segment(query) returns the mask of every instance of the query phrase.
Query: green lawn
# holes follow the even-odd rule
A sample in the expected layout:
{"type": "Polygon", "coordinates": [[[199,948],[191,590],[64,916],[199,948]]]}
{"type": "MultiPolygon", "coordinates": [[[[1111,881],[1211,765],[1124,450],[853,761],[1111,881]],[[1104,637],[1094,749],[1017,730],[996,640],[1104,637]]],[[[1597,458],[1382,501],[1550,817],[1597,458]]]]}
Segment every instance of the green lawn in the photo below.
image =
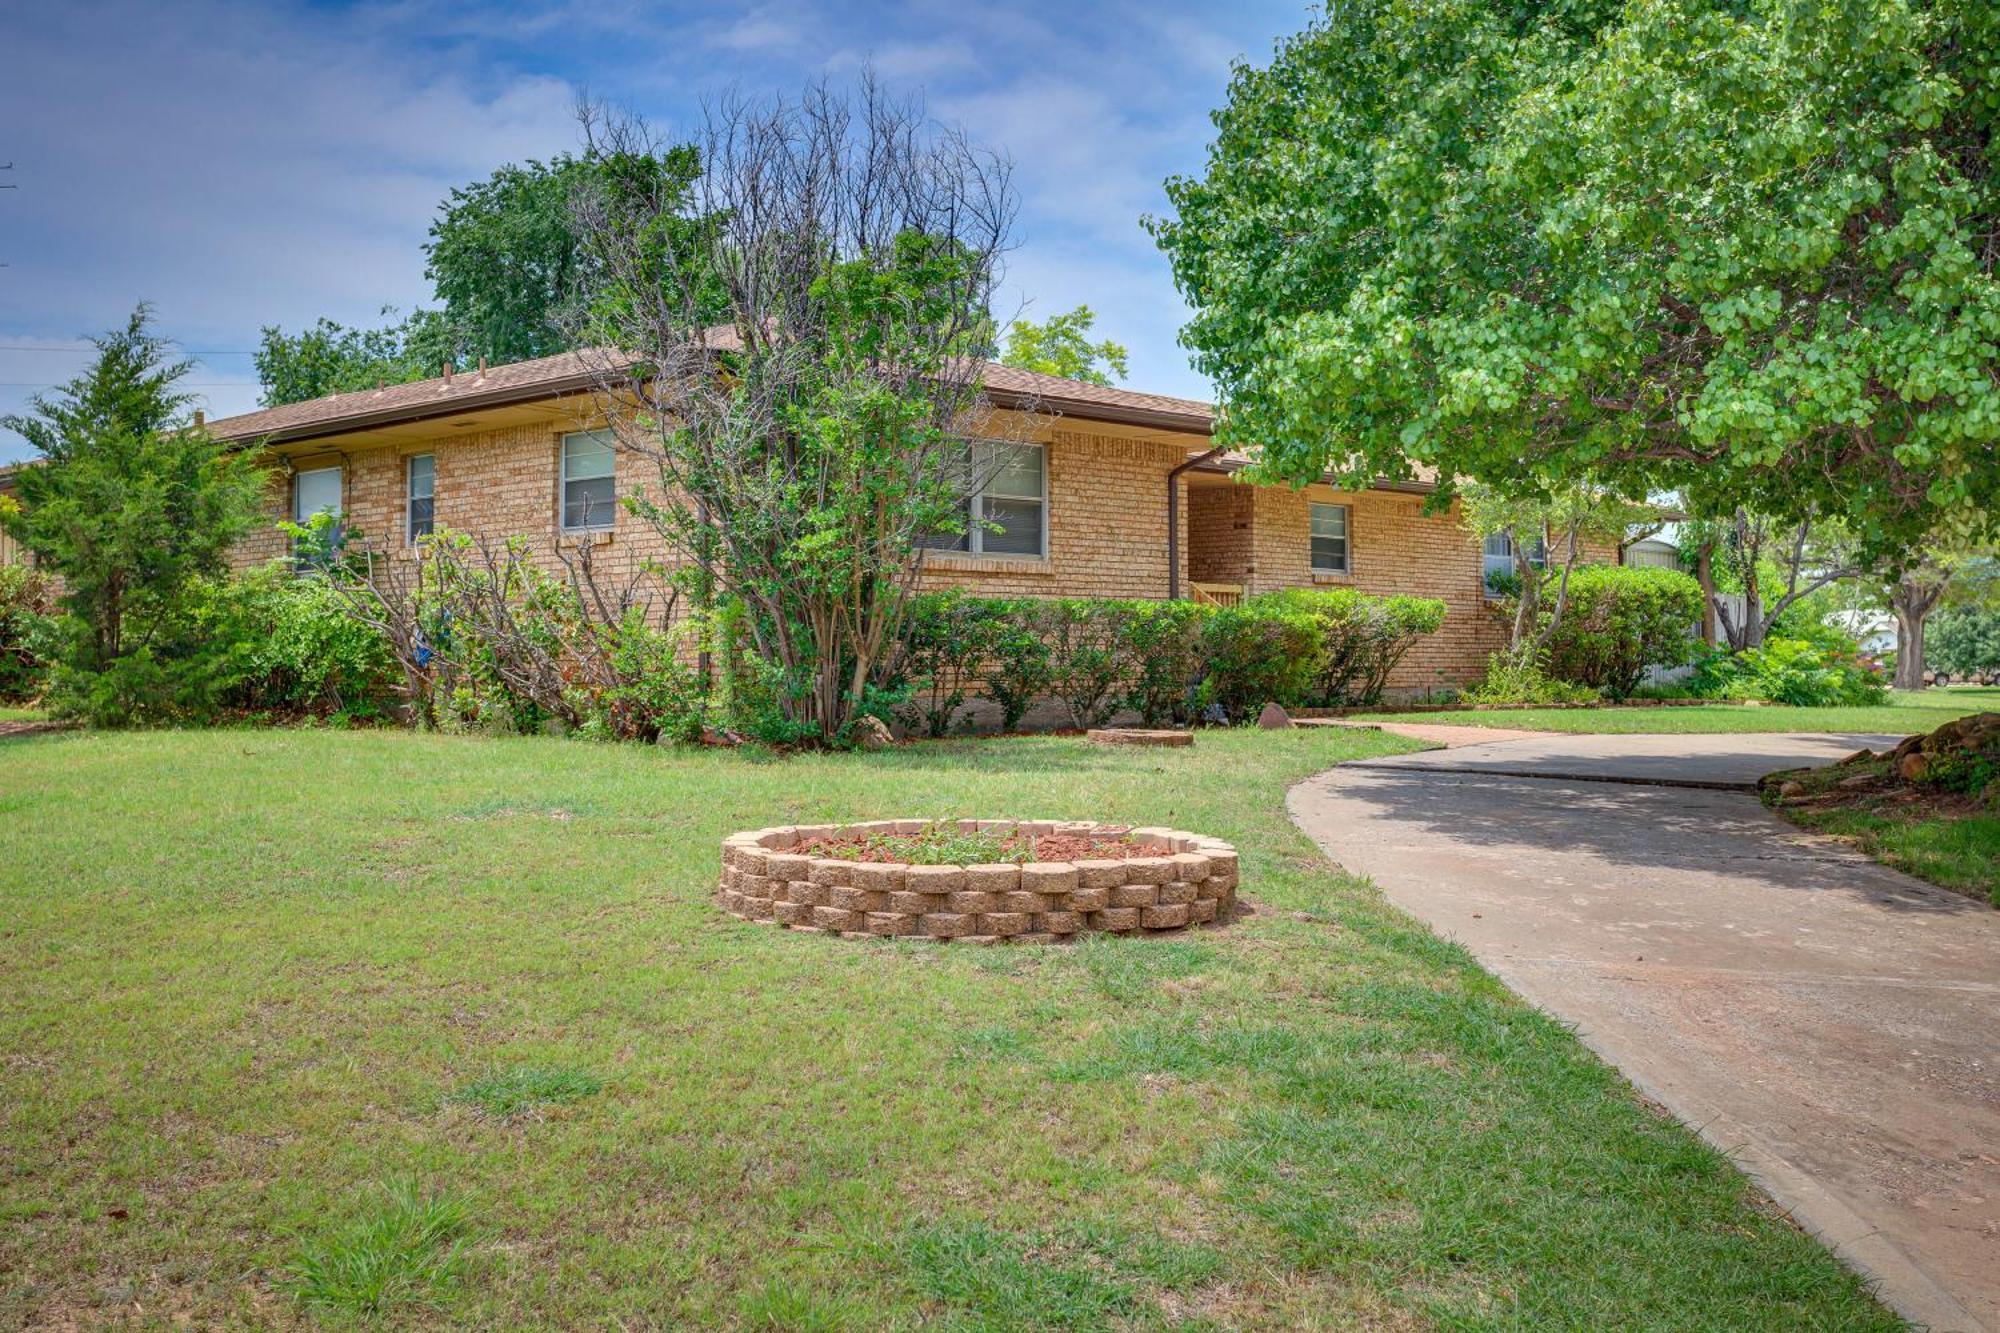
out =
{"type": "Polygon", "coordinates": [[[1802,827],[1848,839],[1870,855],[1905,872],[2000,907],[2000,813],[1975,797],[1920,787],[1895,780],[1887,759],[1796,771],[1780,776],[1797,781],[1804,790],[1790,800],[1779,796],[1776,776],[1764,794],[1765,802],[1802,827]],[[1876,780],[1877,785],[1854,788],[1841,786],[1865,775],[1876,780]]]}
{"type": "Polygon", "coordinates": [[[1191,751],[1124,750],[1050,738],[784,760],[564,743],[293,730],[0,739],[0,1324],[341,1325],[374,1308],[400,1326],[655,1328],[1889,1328],[1898,1326],[1819,1245],[1774,1213],[1722,1156],[1642,1102],[1559,1025],[1518,1004],[1467,958],[1322,861],[1282,814],[1285,784],[1345,757],[1409,747],[1380,733],[1204,733],[1191,751]],[[720,834],[773,822],[954,813],[1166,821],[1236,841],[1255,914],[1222,931],[1041,949],[863,943],[780,932],[722,917],[709,904],[720,834]]]}
{"type": "Polygon", "coordinates": [[[0,721],[32,721],[39,720],[45,715],[38,709],[18,706],[0,705],[0,721]]]}
{"type": "Polygon", "coordinates": [[[1609,707],[1578,709],[1471,710],[1403,714],[1387,711],[1356,716],[1358,720],[1381,720],[1586,733],[1621,733],[1839,732],[1896,734],[1928,731],[1953,718],[1975,712],[2000,710],[2000,688],[1954,688],[1894,693],[1888,706],[1807,708],[1776,706],[1699,705],[1659,707],[1609,707]]]}

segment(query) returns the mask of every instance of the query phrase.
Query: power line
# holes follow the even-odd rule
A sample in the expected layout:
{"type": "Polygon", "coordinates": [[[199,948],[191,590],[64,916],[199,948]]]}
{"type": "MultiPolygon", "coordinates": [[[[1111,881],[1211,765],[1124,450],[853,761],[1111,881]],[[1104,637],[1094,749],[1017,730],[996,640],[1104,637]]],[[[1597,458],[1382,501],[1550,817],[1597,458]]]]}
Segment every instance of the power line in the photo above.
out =
{"type": "MultiPolygon", "coordinates": [[[[236,382],[183,382],[175,387],[212,389],[227,388],[261,388],[259,383],[251,381],[240,381],[236,382]]],[[[64,387],[64,382],[18,382],[0,381],[0,388],[26,388],[35,389],[64,387]]]]}
{"type": "MultiPolygon", "coordinates": [[[[78,354],[95,352],[95,348],[89,345],[71,347],[34,344],[0,344],[0,351],[10,351],[78,354]]],[[[253,356],[258,354],[256,350],[218,349],[195,349],[180,347],[180,351],[188,355],[201,356],[253,356]]]]}

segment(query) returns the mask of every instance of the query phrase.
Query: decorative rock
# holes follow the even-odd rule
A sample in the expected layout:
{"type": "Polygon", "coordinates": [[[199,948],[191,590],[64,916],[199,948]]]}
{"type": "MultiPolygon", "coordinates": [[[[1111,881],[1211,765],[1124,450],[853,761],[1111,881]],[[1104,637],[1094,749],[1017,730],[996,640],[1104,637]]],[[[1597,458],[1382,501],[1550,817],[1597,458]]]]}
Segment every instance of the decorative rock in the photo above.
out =
{"type": "Polygon", "coordinates": [[[1286,711],[1275,702],[1267,702],[1259,715],[1258,723],[1259,729],[1270,730],[1290,729],[1295,725],[1286,711]]]}
{"type": "Polygon", "coordinates": [[[1172,904],[1144,908],[1141,913],[1141,925],[1148,929],[1172,929],[1186,926],[1190,919],[1190,907],[1186,904],[1172,904]]]}
{"type": "Polygon", "coordinates": [[[1000,936],[1013,936],[1027,931],[1033,923],[1033,917],[1030,913],[989,912],[981,914],[979,920],[982,933],[1000,936]]]}
{"type": "Polygon", "coordinates": [[[1129,859],[1124,862],[1126,882],[1134,884],[1163,884],[1175,878],[1175,866],[1171,857],[1138,857],[1129,859]]]}
{"type": "Polygon", "coordinates": [[[946,910],[947,896],[942,894],[905,890],[890,892],[888,902],[888,911],[919,915],[946,910]]]}
{"type": "Polygon", "coordinates": [[[1057,935],[1063,935],[1075,933],[1084,929],[1086,923],[1083,913],[1071,911],[1052,911],[1039,914],[1037,921],[1042,930],[1057,935]]]}
{"type": "Polygon", "coordinates": [[[947,895],[947,910],[956,913],[977,914],[995,911],[999,905],[997,895],[979,890],[963,890],[947,895]]]}
{"type": "Polygon", "coordinates": [[[1163,905],[1180,904],[1188,904],[1196,901],[1198,896],[1196,885],[1185,881],[1173,881],[1158,887],[1158,903],[1163,905]]]}
{"type": "Polygon", "coordinates": [[[1091,928],[1102,931],[1127,931],[1139,928],[1141,908],[1107,908],[1090,914],[1089,919],[1091,928]]]}
{"type": "Polygon", "coordinates": [[[949,913],[930,913],[919,919],[923,933],[936,937],[947,938],[973,934],[977,924],[977,917],[969,914],[949,913]]]}

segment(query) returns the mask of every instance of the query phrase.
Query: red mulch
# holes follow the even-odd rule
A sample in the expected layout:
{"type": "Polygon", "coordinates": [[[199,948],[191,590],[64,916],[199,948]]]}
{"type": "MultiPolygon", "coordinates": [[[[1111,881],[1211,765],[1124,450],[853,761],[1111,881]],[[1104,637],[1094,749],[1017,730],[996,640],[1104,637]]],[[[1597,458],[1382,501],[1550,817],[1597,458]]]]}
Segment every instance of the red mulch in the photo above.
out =
{"type": "MultiPolygon", "coordinates": [[[[1000,861],[1028,860],[1044,862],[1062,862],[1086,859],[1123,859],[1164,854],[1158,849],[1126,841],[1123,830],[1096,835],[1048,834],[1037,836],[1029,853],[1020,835],[1010,835],[1001,841],[1000,861]]],[[[812,838],[784,850],[788,852],[875,863],[908,863],[909,851],[924,841],[920,834],[876,834],[812,838]]]]}

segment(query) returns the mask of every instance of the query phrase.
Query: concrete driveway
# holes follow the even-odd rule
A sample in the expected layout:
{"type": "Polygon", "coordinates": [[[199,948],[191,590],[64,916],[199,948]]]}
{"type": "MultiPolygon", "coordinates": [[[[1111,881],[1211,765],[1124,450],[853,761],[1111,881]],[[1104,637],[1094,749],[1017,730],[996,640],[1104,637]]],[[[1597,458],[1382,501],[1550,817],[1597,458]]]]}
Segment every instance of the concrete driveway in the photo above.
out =
{"type": "Polygon", "coordinates": [[[1692,736],[1574,736],[1545,734],[1342,765],[1292,789],[1292,816],[1337,863],[1375,879],[1392,902],[1462,943],[1521,996],[1578,1027],[1583,1039],[1645,1092],[1736,1157],[1785,1208],[1878,1283],[1884,1299],[1908,1318],[1937,1330],[2000,1332],[2000,912],[1886,869],[1832,842],[1799,832],[1764,811],[1749,787],[1765,771],[1833,760],[1881,737],[1782,735],[1692,736]]]}

